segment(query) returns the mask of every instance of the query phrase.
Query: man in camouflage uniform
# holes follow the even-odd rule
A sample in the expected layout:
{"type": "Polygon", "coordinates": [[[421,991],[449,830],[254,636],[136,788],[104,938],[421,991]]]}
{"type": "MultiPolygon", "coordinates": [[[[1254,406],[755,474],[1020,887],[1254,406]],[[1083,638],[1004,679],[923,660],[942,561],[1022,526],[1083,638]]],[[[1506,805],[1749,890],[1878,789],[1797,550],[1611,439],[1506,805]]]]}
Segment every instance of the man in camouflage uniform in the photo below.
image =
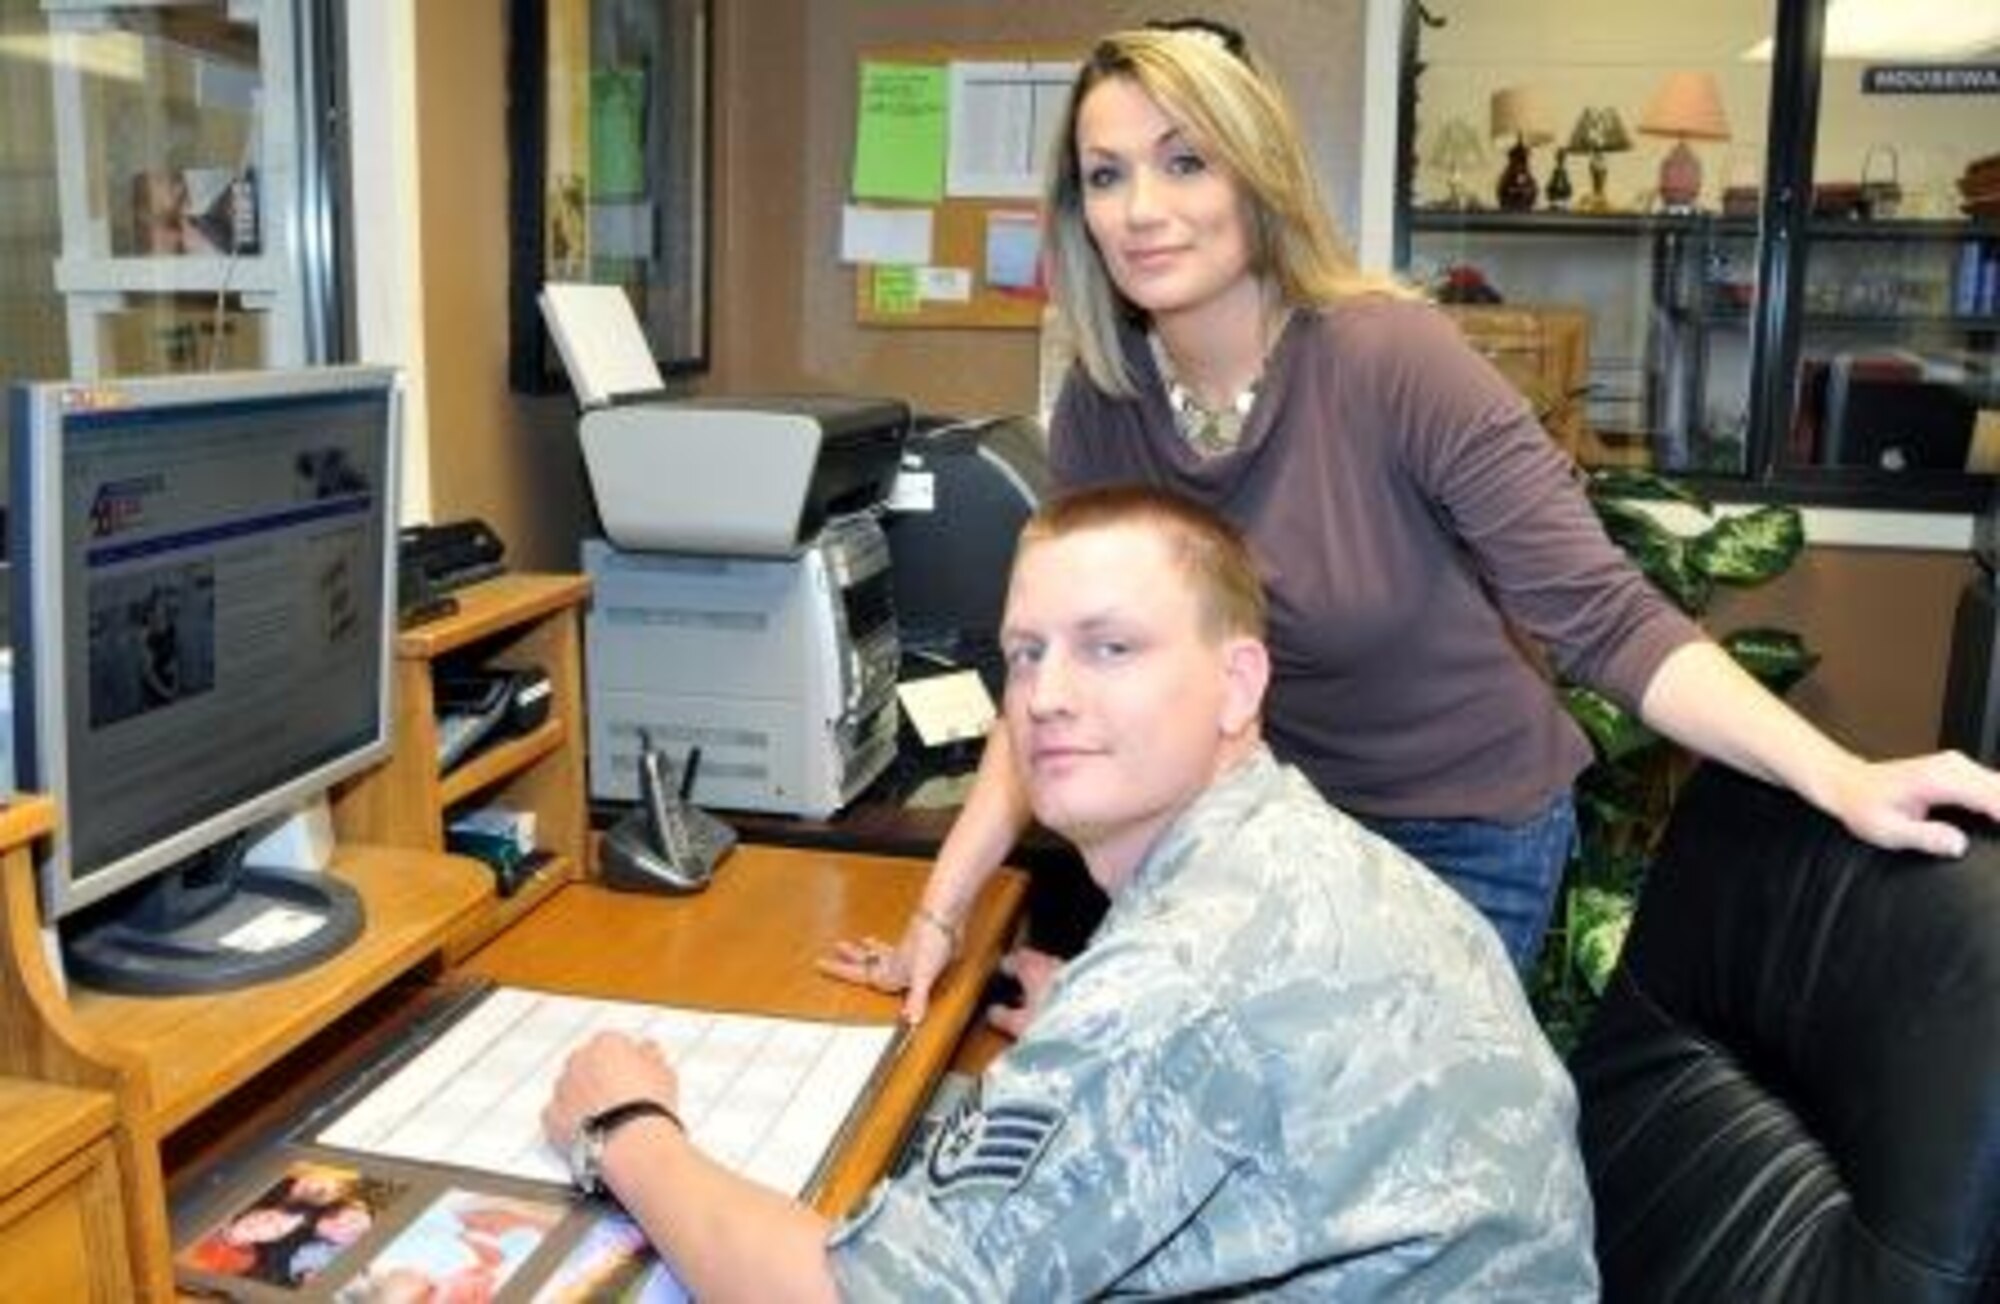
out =
{"type": "MultiPolygon", "coordinates": [[[[1261,592],[1240,538],[1204,512],[1151,490],[1117,489],[1078,495],[1043,510],[1024,535],[1008,597],[1006,726],[1037,818],[1075,840],[1113,905],[1091,946],[1061,972],[1018,1044],[1000,1058],[912,1170],[880,1186],[861,1211],[835,1228],[706,1162],[668,1122],[635,1123],[606,1148],[606,1178],[699,1296],[1054,1300],[1120,1293],[1238,1292],[1347,1299],[1591,1300],[1596,1292],[1590,1205],[1574,1141],[1574,1091],[1533,1022],[1498,938],[1475,912],[1419,866],[1333,809],[1262,745],[1257,718],[1268,675],[1261,592]]],[[[675,1082],[654,1051],[608,1038],[573,1058],[547,1114],[551,1136],[562,1143],[579,1117],[635,1096],[672,1101],[675,1082]]]]}

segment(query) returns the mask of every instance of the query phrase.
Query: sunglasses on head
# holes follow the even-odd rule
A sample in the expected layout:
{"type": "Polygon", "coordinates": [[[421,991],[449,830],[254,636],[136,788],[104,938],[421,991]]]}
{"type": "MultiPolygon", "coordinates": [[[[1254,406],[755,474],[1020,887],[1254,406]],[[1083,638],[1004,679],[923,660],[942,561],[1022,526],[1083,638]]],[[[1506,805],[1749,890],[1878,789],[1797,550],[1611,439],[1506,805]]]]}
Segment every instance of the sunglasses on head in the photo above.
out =
{"type": "Polygon", "coordinates": [[[1236,59],[1248,61],[1247,41],[1242,32],[1228,24],[1205,18],[1184,18],[1178,19],[1148,21],[1144,25],[1145,29],[1194,35],[1213,41],[1236,59]]]}

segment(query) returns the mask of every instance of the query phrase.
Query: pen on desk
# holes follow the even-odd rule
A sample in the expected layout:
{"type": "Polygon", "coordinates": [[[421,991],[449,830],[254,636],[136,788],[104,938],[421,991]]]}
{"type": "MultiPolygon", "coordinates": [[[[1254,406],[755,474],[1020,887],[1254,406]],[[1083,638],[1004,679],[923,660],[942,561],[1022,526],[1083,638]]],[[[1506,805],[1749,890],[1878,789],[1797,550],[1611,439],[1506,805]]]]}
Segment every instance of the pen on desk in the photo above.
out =
{"type": "Polygon", "coordinates": [[[702,749],[697,745],[691,745],[684,763],[680,788],[680,798],[684,803],[691,800],[702,749]]]}

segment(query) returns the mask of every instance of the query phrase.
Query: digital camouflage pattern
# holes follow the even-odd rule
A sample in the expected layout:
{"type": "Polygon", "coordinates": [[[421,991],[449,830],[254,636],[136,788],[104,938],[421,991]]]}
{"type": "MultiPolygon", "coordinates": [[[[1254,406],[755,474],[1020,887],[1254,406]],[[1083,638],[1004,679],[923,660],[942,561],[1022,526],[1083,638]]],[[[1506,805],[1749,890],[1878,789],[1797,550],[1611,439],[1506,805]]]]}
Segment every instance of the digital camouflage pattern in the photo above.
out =
{"type": "Polygon", "coordinates": [[[940,1131],[925,1162],[884,1185],[830,1239],[830,1262],[847,1299],[1047,1300],[1234,1290],[1278,1298],[1370,1300],[1588,1300],[1597,1297],[1590,1202],[1574,1138],[1574,1088],[1528,1012],[1518,981],[1491,927],[1422,867],[1326,804],[1303,777],[1261,751],[1209,790],[1165,834],[1115,901],[1088,950],[1066,968],[1027,1036],[992,1066],[972,1100],[940,1131]]]}

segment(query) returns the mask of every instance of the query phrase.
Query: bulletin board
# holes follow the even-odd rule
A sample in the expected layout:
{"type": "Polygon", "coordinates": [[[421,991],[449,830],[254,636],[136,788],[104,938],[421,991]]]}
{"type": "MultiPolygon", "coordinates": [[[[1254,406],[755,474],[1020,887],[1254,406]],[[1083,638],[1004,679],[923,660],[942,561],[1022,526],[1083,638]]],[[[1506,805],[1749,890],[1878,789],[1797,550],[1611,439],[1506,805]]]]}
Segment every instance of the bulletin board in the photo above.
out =
{"type": "MultiPolygon", "coordinates": [[[[1040,194],[1030,197],[945,197],[934,203],[921,205],[856,197],[852,202],[876,209],[927,207],[932,213],[931,267],[970,271],[969,295],[961,301],[914,297],[910,292],[912,269],[879,267],[865,262],[854,265],[856,322],[864,326],[906,328],[1039,329],[1047,294],[1040,285],[1024,288],[989,284],[986,278],[988,230],[993,222],[1039,221],[1040,194]]],[[[857,85],[862,65],[873,63],[929,66],[945,70],[955,61],[996,62],[1051,62],[1079,60],[1081,51],[1072,46],[1002,44],[998,45],[904,45],[864,48],[857,61],[857,85]]]]}

